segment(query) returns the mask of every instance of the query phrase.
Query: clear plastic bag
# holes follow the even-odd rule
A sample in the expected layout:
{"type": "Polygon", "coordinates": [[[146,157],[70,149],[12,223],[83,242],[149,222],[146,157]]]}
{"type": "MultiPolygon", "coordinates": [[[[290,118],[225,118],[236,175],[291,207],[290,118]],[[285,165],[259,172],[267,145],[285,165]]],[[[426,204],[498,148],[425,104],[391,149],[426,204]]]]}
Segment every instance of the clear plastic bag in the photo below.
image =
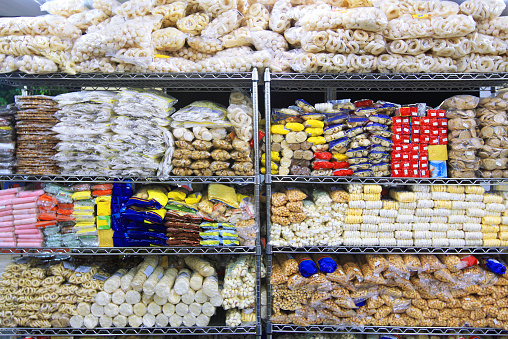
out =
{"type": "Polygon", "coordinates": [[[153,32],[151,36],[155,48],[159,50],[170,51],[176,51],[181,49],[185,44],[186,39],[187,35],[179,30],[173,27],[169,27],[153,32]]]}
{"type": "Polygon", "coordinates": [[[463,14],[472,16],[475,20],[480,21],[487,21],[499,17],[505,8],[506,6],[505,2],[501,0],[466,0],[460,4],[460,10],[463,14]]]}
{"type": "Polygon", "coordinates": [[[84,12],[88,10],[86,6],[84,5],[82,0],[51,0],[53,1],[48,1],[44,3],[40,6],[41,11],[45,11],[53,15],[66,17],[67,18],[74,14],[84,12]]]}
{"type": "Polygon", "coordinates": [[[345,29],[359,29],[369,31],[378,32],[383,30],[387,26],[388,22],[386,15],[379,9],[374,7],[356,8],[348,9],[341,11],[335,11],[330,7],[328,8],[317,9],[306,13],[297,21],[296,26],[302,26],[308,31],[332,29],[342,28],[345,29]]]}
{"type": "Polygon", "coordinates": [[[238,28],[244,16],[236,9],[231,9],[222,13],[210,22],[201,32],[201,36],[205,38],[209,38],[216,39],[221,37],[225,35],[238,28]]]}

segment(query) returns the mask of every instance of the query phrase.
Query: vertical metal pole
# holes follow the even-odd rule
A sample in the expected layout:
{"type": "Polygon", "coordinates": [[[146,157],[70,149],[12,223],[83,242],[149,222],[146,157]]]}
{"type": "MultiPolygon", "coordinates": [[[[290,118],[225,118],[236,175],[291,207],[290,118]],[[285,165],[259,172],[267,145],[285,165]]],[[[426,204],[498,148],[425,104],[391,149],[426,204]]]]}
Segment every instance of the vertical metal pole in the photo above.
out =
{"type": "Polygon", "coordinates": [[[326,88],[325,91],[325,101],[336,100],[336,90],[333,88],[326,88]]]}
{"type": "Polygon", "coordinates": [[[272,331],[273,333],[272,327],[271,316],[272,294],[272,287],[270,281],[271,276],[272,272],[272,254],[268,254],[270,255],[267,255],[267,279],[266,277],[267,285],[267,295],[268,293],[267,302],[267,334],[268,338],[272,338],[272,331]]]}
{"type": "Polygon", "coordinates": [[[265,71],[264,79],[265,87],[264,85],[265,103],[265,153],[266,153],[265,157],[266,162],[265,163],[266,172],[265,176],[267,185],[271,183],[271,142],[270,123],[271,107],[271,103],[270,72],[268,68],[265,71]]]}
{"type": "Polygon", "coordinates": [[[259,97],[258,88],[259,76],[257,68],[254,68],[252,74],[252,82],[253,116],[253,136],[254,152],[255,184],[258,185],[260,181],[259,174],[260,173],[259,168],[259,107],[259,97]]]}

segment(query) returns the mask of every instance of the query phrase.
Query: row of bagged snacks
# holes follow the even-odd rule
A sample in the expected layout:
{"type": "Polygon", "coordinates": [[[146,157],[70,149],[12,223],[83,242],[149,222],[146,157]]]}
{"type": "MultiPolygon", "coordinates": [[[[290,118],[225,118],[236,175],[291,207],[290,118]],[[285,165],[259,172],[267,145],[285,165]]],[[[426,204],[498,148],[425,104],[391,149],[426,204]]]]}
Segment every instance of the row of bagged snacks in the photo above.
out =
{"type": "Polygon", "coordinates": [[[239,90],[233,91],[230,97],[230,104],[227,108],[211,101],[197,101],[177,111],[174,107],[178,100],[160,91],[143,89],[124,89],[117,92],[109,91],[90,91],[70,92],[53,97],[39,96],[17,96],[16,126],[18,130],[17,161],[18,172],[24,174],[104,175],[115,176],[168,177],[172,174],[182,176],[198,175],[205,176],[250,176],[254,174],[252,151],[254,106],[249,95],[239,90]]]}
{"type": "Polygon", "coordinates": [[[51,14],[47,16],[3,19],[0,28],[0,72],[52,73],[59,70],[70,74],[96,72],[106,73],[123,72],[234,72],[268,68],[276,72],[336,73],[357,72],[436,72],[505,72],[507,66],[506,55],[507,20],[500,16],[506,5],[502,0],[468,0],[460,5],[445,1],[400,0],[307,2],[284,0],[272,0],[261,3],[236,1],[225,4],[215,4],[202,0],[197,3],[131,0],[122,4],[116,1],[93,0],[89,9],[82,1],[59,0],[53,3],[44,4],[41,9],[51,14]]]}
{"type": "Polygon", "coordinates": [[[237,192],[234,187],[218,184],[173,187],[162,185],[151,185],[140,187],[134,193],[131,184],[114,184],[112,206],[113,210],[112,227],[114,231],[113,240],[115,247],[181,246],[191,247],[196,246],[241,246],[254,247],[256,243],[257,227],[252,193],[249,188],[237,192]]]}
{"type": "MultiPolygon", "coordinates": [[[[235,258],[230,262],[239,269],[227,274],[224,281],[238,277],[247,281],[252,281],[252,288],[242,291],[227,283],[229,293],[224,296],[221,284],[223,280],[217,276],[217,270],[228,262],[211,262],[196,256],[176,257],[164,257],[150,256],[143,258],[96,257],[71,259],[64,257],[21,258],[7,265],[0,279],[0,288],[3,294],[0,302],[1,322],[3,327],[74,328],[151,327],[208,326],[217,309],[223,306],[223,299],[233,300],[250,300],[240,308],[255,308],[255,290],[252,279],[247,279],[255,268],[252,257],[242,256],[242,263],[249,263],[245,272],[235,258]]],[[[253,321],[247,318],[240,323],[248,324],[253,321]]]]}
{"type": "Polygon", "coordinates": [[[452,177],[461,178],[481,177],[488,178],[501,178],[507,176],[508,152],[507,132],[508,120],[506,112],[508,107],[507,96],[503,90],[489,97],[481,98],[470,95],[458,95],[445,100],[442,105],[447,110],[446,114],[450,118],[449,133],[450,146],[449,163],[452,177]]]}
{"type": "Polygon", "coordinates": [[[508,238],[506,192],[496,191],[488,193],[480,186],[431,185],[427,186],[411,186],[407,189],[385,189],[379,185],[348,185],[346,189],[336,186],[317,188],[308,191],[302,188],[290,187],[275,189],[271,199],[271,219],[270,244],[274,246],[289,246],[297,248],[308,246],[369,246],[432,247],[491,247],[504,246],[508,238]]]}
{"type": "Polygon", "coordinates": [[[172,133],[175,139],[175,150],[172,163],[173,167],[172,173],[176,175],[223,176],[249,176],[254,174],[252,150],[253,128],[253,120],[254,116],[252,100],[248,94],[239,90],[235,90],[230,95],[229,104],[227,108],[219,104],[207,101],[197,101],[183,108],[172,115],[172,133]]]}
{"type": "Polygon", "coordinates": [[[15,104],[10,104],[0,108],[0,173],[4,174],[13,174],[15,171],[15,157],[16,145],[15,122],[15,115],[17,111],[15,104]]]}
{"type": "Polygon", "coordinates": [[[333,256],[297,254],[298,255],[278,255],[272,265],[271,283],[273,287],[272,314],[272,322],[283,324],[311,325],[318,324],[347,326],[361,328],[365,326],[456,327],[468,326],[476,328],[490,327],[503,329],[507,327],[506,296],[506,265],[500,258],[478,257],[470,255],[399,255],[395,254],[383,255],[363,255],[354,257],[350,255],[333,256]]]}
{"type": "MultiPolygon", "coordinates": [[[[353,103],[349,100],[335,100],[325,103],[319,103],[313,106],[301,99],[296,101],[295,105],[282,109],[275,109],[271,116],[271,139],[264,142],[270,142],[271,158],[271,173],[276,175],[353,176],[361,176],[365,177],[390,175],[390,153],[393,146],[390,115],[395,113],[397,106],[393,104],[381,102],[375,103],[371,100],[360,100],[353,103]]],[[[263,166],[266,162],[266,155],[262,155],[261,162],[263,166]]]]}

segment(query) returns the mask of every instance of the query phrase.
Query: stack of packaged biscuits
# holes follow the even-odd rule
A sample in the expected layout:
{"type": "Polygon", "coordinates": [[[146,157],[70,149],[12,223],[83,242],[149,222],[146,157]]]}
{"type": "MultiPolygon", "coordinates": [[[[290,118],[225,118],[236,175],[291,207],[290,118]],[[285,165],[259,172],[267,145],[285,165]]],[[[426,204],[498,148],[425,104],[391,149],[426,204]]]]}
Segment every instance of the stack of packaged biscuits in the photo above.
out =
{"type": "Polygon", "coordinates": [[[58,141],[54,136],[55,134],[51,129],[59,121],[53,117],[55,113],[58,109],[57,104],[51,97],[37,95],[39,96],[15,96],[16,107],[20,110],[16,113],[17,145],[16,153],[17,155],[17,172],[21,174],[53,174],[59,172],[54,159],[55,152],[53,148],[58,141]]]}
{"type": "Polygon", "coordinates": [[[11,104],[3,108],[0,108],[0,174],[5,175],[11,174],[14,172],[15,160],[15,151],[16,139],[14,125],[14,116],[16,112],[15,104],[11,104]]]}

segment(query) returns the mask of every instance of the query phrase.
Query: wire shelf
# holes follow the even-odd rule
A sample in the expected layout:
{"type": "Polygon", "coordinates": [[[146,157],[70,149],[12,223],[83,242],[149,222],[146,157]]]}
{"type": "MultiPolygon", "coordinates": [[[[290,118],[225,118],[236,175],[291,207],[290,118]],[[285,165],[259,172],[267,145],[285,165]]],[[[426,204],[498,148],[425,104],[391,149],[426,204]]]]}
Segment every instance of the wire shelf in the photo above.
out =
{"type": "Polygon", "coordinates": [[[257,176],[173,176],[168,178],[150,177],[146,178],[134,177],[121,177],[99,176],[79,176],[57,175],[33,175],[13,174],[11,175],[0,175],[0,181],[48,182],[73,183],[92,183],[99,182],[103,183],[107,182],[126,183],[138,183],[142,184],[153,183],[159,184],[196,183],[218,183],[241,184],[252,184],[256,182],[257,176]]]}
{"type": "Polygon", "coordinates": [[[492,328],[478,328],[460,327],[456,328],[450,327],[434,327],[430,328],[422,327],[393,327],[389,326],[385,327],[367,326],[362,329],[358,328],[335,326],[321,325],[303,326],[279,324],[272,324],[272,332],[312,333],[343,333],[366,334],[392,334],[415,335],[421,334],[436,335],[492,335],[496,336],[507,335],[508,331],[492,328]]]}
{"type": "Polygon", "coordinates": [[[256,326],[242,326],[234,328],[226,326],[210,326],[208,327],[175,327],[153,328],[101,328],[89,329],[81,328],[77,329],[69,328],[0,328],[0,334],[5,335],[19,335],[42,336],[60,336],[91,335],[95,336],[104,335],[188,335],[217,335],[240,334],[256,334],[256,326]]]}
{"type": "Polygon", "coordinates": [[[206,89],[209,91],[221,89],[246,88],[251,88],[253,79],[254,72],[222,73],[113,73],[109,74],[97,73],[84,73],[75,75],[71,75],[63,73],[39,74],[27,74],[19,72],[0,74],[0,83],[12,86],[42,86],[76,88],[82,87],[103,88],[139,87],[152,88],[157,87],[170,88],[180,90],[189,90],[206,89]]]}
{"type": "Polygon", "coordinates": [[[479,185],[484,184],[489,185],[504,184],[508,184],[508,178],[410,178],[388,177],[367,177],[363,178],[359,177],[351,177],[309,176],[305,176],[289,175],[285,176],[275,175],[271,175],[271,183],[300,183],[323,184],[349,184],[353,183],[360,184],[402,185],[416,184],[423,185],[479,185]]]}
{"type": "Polygon", "coordinates": [[[376,73],[354,74],[323,74],[289,73],[274,73],[264,80],[270,80],[272,89],[276,91],[310,91],[319,89],[352,90],[404,91],[411,90],[440,92],[445,91],[478,91],[480,87],[484,87],[501,86],[508,82],[508,73],[427,73],[417,74],[413,73],[405,74],[388,74],[376,73]]]}
{"type": "Polygon", "coordinates": [[[504,254],[508,253],[508,248],[490,247],[459,247],[455,248],[451,247],[420,248],[416,247],[396,247],[374,246],[341,246],[337,247],[317,246],[310,246],[301,248],[289,247],[272,247],[271,249],[273,253],[324,253],[347,254],[504,254]]]}
{"type": "Polygon", "coordinates": [[[137,247],[133,248],[111,247],[91,247],[69,248],[0,248],[0,255],[5,254],[19,254],[28,255],[51,254],[88,255],[173,255],[180,255],[185,254],[189,255],[212,254],[256,254],[256,247],[234,246],[209,246],[203,247],[137,247]]]}

